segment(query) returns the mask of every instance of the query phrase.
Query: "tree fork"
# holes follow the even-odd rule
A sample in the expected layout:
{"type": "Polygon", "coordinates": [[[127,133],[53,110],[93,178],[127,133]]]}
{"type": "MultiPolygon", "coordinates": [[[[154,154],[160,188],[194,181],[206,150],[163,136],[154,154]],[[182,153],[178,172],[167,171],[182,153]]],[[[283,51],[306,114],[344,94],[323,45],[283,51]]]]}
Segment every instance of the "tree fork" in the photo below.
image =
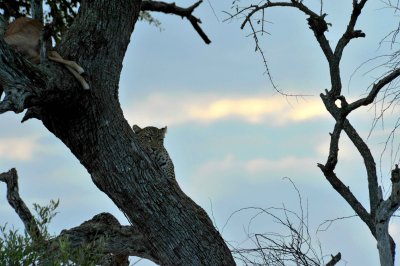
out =
{"type": "MultiPolygon", "coordinates": [[[[158,264],[167,265],[235,265],[232,255],[226,244],[204,211],[182,192],[179,187],[167,179],[141,148],[131,128],[123,116],[118,97],[118,84],[124,56],[137,20],[141,4],[141,0],[101,1],[82,1],[78,15],[58,47],[58,51],[66,58],[72,58],[86,70],[88,81],[91,87],[91,91],[82,91],[77,84],[64,84],[62,75],[53,76],[46,72],[41,82],[50,77],[51,85],[47,84],[44,92],[39,93],[42,97],[50,85],[54,91],[67,91],[74,96],[67,98],[61,97],[45,104],[35,100],[35,93],[29,94],[29,101],[20,101],[24,103],[30,103],[27,116],[40,119],[46,128],[62,141],[79,160],[88,171],[97,187],[109,196],[127,217],[131,223],[144,238],[143,243],[145,249],[142,257],[151,259],[158,264]]],[[[33,73],[40,73],[40,69],[36,69],[33,73]]],[[[32,80],[36,85],[38,80],[32,80]]]]}
{"type": "Polygon", "coordinates": [[[92,89],[91,95],[85,98],[87,102],[79,106],[74,113],[51,109],[44,112],[41,118],[45,126],[66,144],[86,168],[91,175],[93,181],[99,189],[106,193],[125,214],[133,225],[147,237],[148,252],[159,259],[154,262],[166,265],[235,265],[232,256],[225,243],[208,218],[204,218],[204,212],[177,187],[166,179],[140,148],[133,132],[123,116],[117,97],[118,83],[124,55],[140,10],[140,1],[84,1],[75,22],[61,44],[61,51],[82,63],[83,67],[88,71],[92,89]],[[82,44],[89,49],[79,49],[82,44]]]}

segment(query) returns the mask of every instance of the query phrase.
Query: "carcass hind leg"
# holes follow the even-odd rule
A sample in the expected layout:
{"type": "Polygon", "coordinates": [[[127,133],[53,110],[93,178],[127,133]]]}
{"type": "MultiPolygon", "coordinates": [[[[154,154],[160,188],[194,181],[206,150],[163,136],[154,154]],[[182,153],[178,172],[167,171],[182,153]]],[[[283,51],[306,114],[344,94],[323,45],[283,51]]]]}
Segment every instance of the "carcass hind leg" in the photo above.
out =
{"type": "Polygon", "coordinates": [[[53,61],[58,62],[62,64],[70,66],[73,69],[79,74],[80,74],[84,73],[84,69],[76,63],[76,62],[64,59],[58,52],[54,51],[50,51],[48,54],[48,58],[53,61]]]}

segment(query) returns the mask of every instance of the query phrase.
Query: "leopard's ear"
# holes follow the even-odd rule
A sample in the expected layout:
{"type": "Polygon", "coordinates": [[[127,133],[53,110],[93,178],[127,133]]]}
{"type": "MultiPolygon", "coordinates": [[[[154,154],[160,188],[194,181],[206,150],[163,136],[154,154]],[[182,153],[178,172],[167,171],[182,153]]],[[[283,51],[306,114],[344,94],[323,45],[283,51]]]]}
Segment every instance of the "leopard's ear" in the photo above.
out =
{"type": "Polygon", "coordinates": [[[138,133],[142,130],[139,126],[135,124],[135,125],[132,126],[132,128],[135,134],[136,133],[137,134],[138,133]]]}
{"type": "Polygon", "coordinates": [[[163,137],[164,139],[165,137],[166,132],[167,134],[167,126],[164,127],[159,129],[160,130],[163,137]]]}

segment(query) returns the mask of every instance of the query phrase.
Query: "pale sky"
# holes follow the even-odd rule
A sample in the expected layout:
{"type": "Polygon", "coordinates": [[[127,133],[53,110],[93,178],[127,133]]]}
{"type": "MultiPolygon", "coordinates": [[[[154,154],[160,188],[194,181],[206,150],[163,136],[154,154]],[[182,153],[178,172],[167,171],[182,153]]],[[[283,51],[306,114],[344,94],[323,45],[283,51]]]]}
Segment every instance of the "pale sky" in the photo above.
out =
{"type": "MultiPolygon", "coordinates": [[[[288,93],[300,93],[314,95],[302,99],[284,98],[274,91],[266,76],[260,55],[254,52],[254,44],[248,29],[240,30],[240,20],[222,22],[227,16],[221,12],[230,9],[231,1],[210,0],[204,2],[194,13],[203,21],[202,27],[213,42],[206,46],[187,20],[167,15],[155,15],[162,23],[163,31],[143,23],[137,23],[124,63],[120,86],[120,98],[125,115],[130,124],[161,126],[168,126],[165,144],[175,165],[177,179],[183,190],[209,213],[225,239],[234,246],[247,244],[245,229],[255,212],[247,211],[234,216],[224,228],[226,222],[232,212],[245,207],[286,207],[296,212],[300,211],[296,192],[285,177],[290,177],[302,194],[303,206],[307,210],[311,237],[320,241],[323,255],[342,253],[343,261],[337,265],[379,265],[377,246],[367,227],[357,218],[336,221],[326,231],[316,234],[317,226],[326,220],[353,215],[353,211],[324,178],[316,163],[326,162],[329,142],[329,134],[333,129],[334,121],[325,110],[318,95],[330,86],[327,64],[302,14],[295,10],[274,9],[267,12],[267,31],[271,34],[263,36],[262,47],[268,59],[275,82],[288,93]],[[214,15],[209,3],[214,7],[218,20],[214,15]]],[[[105,195],[94,186],[87,172],[65,146],[36,120],[20,124],[22,116],[8,113],[0,116],[3,127],[0,133],[0,162],[1,172],[16,166],[19,173],[21,195],[30,207],[33,203],[46,204],[52,199],[61,199],[60,207],[50,229],[57,234],[63,229],[76,226],[101,212],[110,212],[126,225],[126,219],[105,195]]],[[[353,100],[363,94],[379,72],[366,72],[375,65],[364,66],[348,83],[353,71],[369,58],[388,53],[388,44],[379,47],[378,42],[391,30],[397,26],[398,18],[379,1],[369,1],[357,26],[366,33],[367,38],[354,40],[345,51],[341,67],[344,95],[353,100]]],[[[361,158],[346,137],[342,137],[337,173],[368,209],[366,177],[361,158]]],[[[327,0],[324,4],[324,12],[328,13],[327,21],[333,24],[327,35],[333,45],[345,28],[350,12],[351,1],[327,0]]],[[[384,142],[398,113],[394,111],[387,116],[385,128],[378,127],[368,140],[378,165],[384,142]]],[[[21,229],[22,224],[5,199],[5,185],[0,183],[0,224],[7,223],[21,229]]],[[[365,108],[350,116],[364,139],[368,136],[374,114],[374,109],[365,108]]],[[[259,217],[251,229],[251,233],[283,232],[269,217],[259,217]]],[[[387,192],[391,162],[382,165],[382,180],[387,192]]],[[[395,220],[391,225],[392,236],[400,243],[400,223],[395,220]]],[[[175,3],[185,6],[193,2],[180,0],[175,3]]],[[[136,265],[153,265],[148,262],[142,261],[136,265]]],[[[242,1],[243,5],[252,1],[242,1]]]]}

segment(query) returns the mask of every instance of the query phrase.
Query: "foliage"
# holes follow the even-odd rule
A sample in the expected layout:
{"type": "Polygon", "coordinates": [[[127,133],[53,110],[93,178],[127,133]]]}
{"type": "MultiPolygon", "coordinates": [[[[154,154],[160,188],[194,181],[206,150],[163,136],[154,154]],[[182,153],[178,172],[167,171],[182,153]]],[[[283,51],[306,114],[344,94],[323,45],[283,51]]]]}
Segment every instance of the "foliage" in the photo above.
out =
{"type": "MultiPolygon", "coordinates": [[[[53,34],[52,36],[57,44],[60,41],[64,32],[69,28],[77,14],[80,3],[80,0],[44,0],[44,22],[51,25],[53,34]]],[[[0,2],[0,10],[3,14],[6,20],[10,21],[13,18],[17,18],[23,16],[31,16],[31,1],[27,0],[8,0],[0,2]]],[[[139,20],[147,22],[151,25],[153,25],[160,29],[161,22],[156,19],[147,11],[142,11],[139,15],[139,20]]]]}
{"type": "Polygon", "coordinates": [[[102,258],[97,254],[101,254],[100,250],[103,245],[102,241],[95,244],[87,244],[82,247],[71,247],[70,243],[67,238],[63,237],[54,238],[48,231],[48,226],[57,213],[55,211],[59,204],[59,201],[51,201],[48,206],[41,206],[34,203],[35,216],[35,220],[40,230],[42,237],[38,240],[34,241],[27,231],[21,235],[16,228],[8,229],[6,225],[0,227],[0,265],[5,265],[9,266],[18,265],[86,265],[88,266],[93,265],[102,258]]]}
{"type": "Polygon", "coordinates": [[[153,25],[161,30],[161,22],[153,17],[154,16],[151,16],[150,12],[145,11],[141,11],[139,15],[139,20],[141,21],[145,21],[151,25],[153,25]]]}

